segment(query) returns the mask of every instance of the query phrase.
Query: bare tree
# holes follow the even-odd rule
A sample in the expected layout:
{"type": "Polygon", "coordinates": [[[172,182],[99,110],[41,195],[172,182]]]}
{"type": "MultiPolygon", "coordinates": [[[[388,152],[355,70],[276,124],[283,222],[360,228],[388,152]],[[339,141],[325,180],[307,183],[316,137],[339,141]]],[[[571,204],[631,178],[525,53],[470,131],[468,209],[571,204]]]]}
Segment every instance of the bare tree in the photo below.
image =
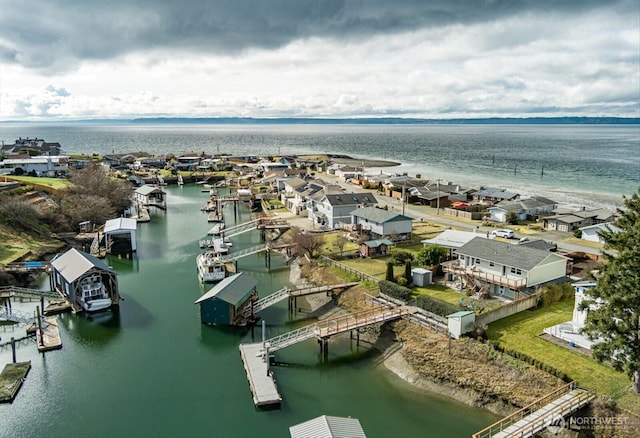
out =
{"type": "Polygon", "coordinates": [[[74,185],[67,191],[71,193],[90,195],[103,198],[113,207],[116,213],[121,212],[131,205],[131,187],[125,182],[110,178],[105,170],[102,166],[94,164],[90,164],[73,174],[71,181],[74,185]]]}
{"type": "Polygon", "coordinates": [[[334,243],[334,245],[340,252],[340,256],[342,257],[343,256],[344,248],[348,242],[348,238],[343,234],[345,233],[340,233],[337,237],[334,243]]]}
{"type": "Polygon", "coordinates": [[[317,257],[319,251],[324,244],[324,240],[323,236],[306,232],[297,227],[294,227],[291,232],[290,242],[297,245],[298,254],[306,254],[308,257],[313,258],[317,257]]]}

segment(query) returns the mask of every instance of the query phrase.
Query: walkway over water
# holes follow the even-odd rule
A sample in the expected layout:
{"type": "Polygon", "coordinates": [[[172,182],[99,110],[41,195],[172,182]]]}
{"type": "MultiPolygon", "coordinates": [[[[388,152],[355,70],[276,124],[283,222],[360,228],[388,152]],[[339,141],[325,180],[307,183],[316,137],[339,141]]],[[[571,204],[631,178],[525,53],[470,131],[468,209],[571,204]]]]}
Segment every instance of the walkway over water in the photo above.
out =
{"type": "Polygon", "coordinates": [[[39,297],[52,298],[60,298],[60,296],[57,292],[49,290],[49,291],[26,288],[19,287],[15,286],[4,286],[0,288],[0,298],[14,297],[15,296],[22,297],[41,298],[39,297]]]}
{"type": "Polygon", "coordinates": [[[474,434],[472,438],[496,438],[519,437],[523,438],[532,437],[545,429],[560,428],[564,425],[564,417],[569,415],[576,411],[592,400],[596,396],[593,392],[577,387],[576,382],[572,382],[537,400],[533,403],[474,434]]]}
{"type": "Polygon", "coordinates": [[[19,273],[39,273],[47,271],[50,267],[50,262],[46,261],[31,261],[27,262],[17,262],[9,263],[5,265],[0,265],[0,272],[19,273]]]}

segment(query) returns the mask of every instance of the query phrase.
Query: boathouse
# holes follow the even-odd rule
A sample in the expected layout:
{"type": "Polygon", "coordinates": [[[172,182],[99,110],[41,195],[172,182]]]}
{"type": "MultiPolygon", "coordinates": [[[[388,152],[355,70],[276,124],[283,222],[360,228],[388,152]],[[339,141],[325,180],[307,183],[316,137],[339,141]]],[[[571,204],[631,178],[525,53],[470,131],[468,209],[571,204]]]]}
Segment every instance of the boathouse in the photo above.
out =
{"type": "Polygon", "coordinates": [[[244,273],[239,273],[223,279],[198,299],[195,303],[200,305],[201,322],[205,324],[216,325],[238,325],[244,323],[243,313],[245,308],[250,305],[259,298],[256,291],[257,281],[244,273]]]}
{"type": "Polygon", "coordinates": [[[308,438],[312,437],[333,438],[367,438],[358,419],[332,416],[323,415],[290,427],[289,428],[291,438],[308,438]]]}
{"type": "Polygon", "coordinates": [[[52,271],[50,275],[51,287],[69,301],[75,311],[82,311],[83,307],[86,307],[87,299],[83,299],[83,286],[90,282],[91,284],[100,283],[104,286],[104,291],[111,301],[111,306],[118,305],[120,298],[116,271],[107,265],[101,260],[86,253],[73,248],[51,261],[52,271]]]}
{"type": "Polygon", "coordinates": [[[106,252],[112,254],[126,254],[134,252],[137,250],[136,238],[137,220],[130,218],[125,218],[121,217],[119,218],[107,220],[104,227],[105,245],[106,252]]]}
{"type": "Polygon", "coordinates": [[[156,186],[146,184],[139,187],[134,190],[134,198],[138,206],[152,206],[157,207],[162,209],[166,209],[166,193],[160,188],[156,186]]]}

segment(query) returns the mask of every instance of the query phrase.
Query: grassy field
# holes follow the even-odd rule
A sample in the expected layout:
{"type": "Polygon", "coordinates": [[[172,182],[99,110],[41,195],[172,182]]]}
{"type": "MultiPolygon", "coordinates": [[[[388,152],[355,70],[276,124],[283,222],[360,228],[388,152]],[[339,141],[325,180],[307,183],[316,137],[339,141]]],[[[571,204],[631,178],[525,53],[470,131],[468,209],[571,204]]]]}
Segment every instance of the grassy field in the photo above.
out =
{"type": "Polygon", "coordinates": [[[12,180],[26,184],[30,185],[39,186],[49,187],[58,190],[64,189],[70,186],[72,184],[65,178],[50,178],[42,177],[20,176],[13,176],[7,177],[7,180],[12,180]]]}
{"type": "Polygon", "coordinates": [[[536,358],[545,363],[565,373],[572,379],[577,381],[581,386],[595,391],[600,395],[612,397],[620,407],[635,414],[640,416],[640,397],[631,393],[631,381],[626,375],[569,349],[549,342],[540,337],[544,328],[571,320],[574,304],[573,300],[565,300],[549,307],[530,311],[525,311],[490,324],[487,333],[490,339],[497,340],[510,349],[519,351],[536,358]]]}

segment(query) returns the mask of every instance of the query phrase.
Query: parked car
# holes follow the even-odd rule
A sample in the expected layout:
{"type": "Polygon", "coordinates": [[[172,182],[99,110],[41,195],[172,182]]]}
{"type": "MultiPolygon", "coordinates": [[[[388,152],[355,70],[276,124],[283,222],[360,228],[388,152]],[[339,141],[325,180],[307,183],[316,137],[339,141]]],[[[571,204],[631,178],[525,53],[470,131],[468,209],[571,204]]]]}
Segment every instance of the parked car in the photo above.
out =
{"type": "Polygon", "coordinates": [[[510,239],[515,237],[514,233],[512,230],[508,229],[500,229],[496,230],[492,230],[491,234],[496,237],[500,237],[510,239]]]}

